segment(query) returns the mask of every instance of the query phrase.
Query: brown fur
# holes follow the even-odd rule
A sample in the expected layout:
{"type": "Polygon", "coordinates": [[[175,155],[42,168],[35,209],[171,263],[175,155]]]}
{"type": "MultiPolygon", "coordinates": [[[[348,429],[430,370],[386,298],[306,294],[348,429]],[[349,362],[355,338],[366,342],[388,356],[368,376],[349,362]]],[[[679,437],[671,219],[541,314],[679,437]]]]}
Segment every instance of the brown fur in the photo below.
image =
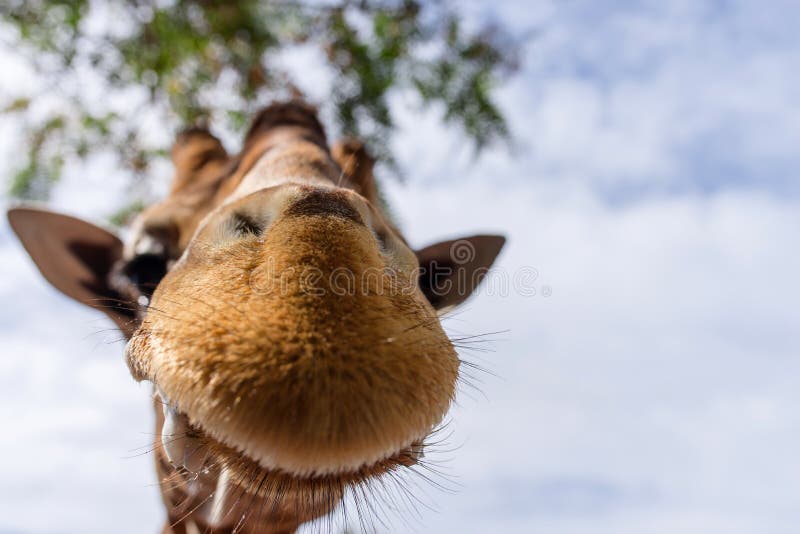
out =
{"type": "MultiPolygon", "coordinates": [[[[176,213],[175,206],[191,206],[198,216],[208,204],[201,196],[216,190],[212,203],[220,205],[199,224],[196,217],[173,218],[182,245],[193,234],[182,259],[163,280],[153,297],[152,309],[129,344],[128,355],[134,375],[151,379],[205,436],[216,444],[217,462],[232,468],[233,476],[243,479],[254,465],[304,489],[305,515],[316,516],[329,511],[303,481],[312,480],[336,503],[347,484],[357,482],[362,469],[371,469],[425,438],[445,414],[453,397],[459,361],[427,300],[414,288],[417,264],[413,254],[372,203],[349,187],[353,185],[375,199],[371,176],[372,162],[359,145],[345,144],[336,154],[347,161],[342,170],[327,151],[321,127],[306,108],[269,108],[255,120],[235,169],[221,181],[193,163],[209,152],[217,156],[205,164],[220,164],[223,153],[203,135],[193,135],[197,149],[186,147],[174,151],[177,183],[170,198],[162,203],[164,212],[176,213]],[[336,269],[351,272],[360,286],[343,296],[328,285],[336,269]],[[231,218],[260,228],[260,235],[232,235],[231,218]],[[303,274],[311,267],[317,275],[312,288],[303,274]],[[187,171],[199,173],[195,182],[187,171]]],[[[294,526],[310,517],[293,517],[294,526]]],[[[152,210],[141,219],[153,218],[152,210]]]]}
{"type": "MultiPolygon", "coordinates": [[[[257,116],[246,137],[242,153],[232,158],[207,130],[191,129],[178,136],[172,151],[175,174],[169,198],[145,210],[135,222],[120,258],[120,242],[108,233],[72,218],[26,209],[9,212],[12,225],[48,280],[74,298],[119,296],[108,312],[126,333],[138,326],[125,351],[133,377],[151,380],[156,387],[156,466],[169,521],[163,532],[292,532],[302,523],[331,512],[347,490],[416,463],[420,447],[451,406],[460,362],[432,307],[431,280],[419,287],[418,257],[380,209],[372,173],[374,162],[357,140],[346,140],[329,151],[322,126],[309,106],[297,102],[270,106],[257,116]],[[160,404],[165,400],[189,422],[188,432],[173,439],[191,439],[205,459],[201,470],[193,474],[170,463],[160,445],[164,422],[160,404]],[[131,308],[151,294],[125,279],[137,257],[164,258],[168,271],[134,322],[131,308]],[[63,248],[56,239],[38,246],[42,225],[67,224],[54,235],[90,236],[87,246],[63,248]],[[113,272],[93,254],[82,254],[94,244],[120,260],[113,272]],[[68,263],[77,280],[91,279],[90,291],[58,273],[68,263]]],[[[487,268],[502,247],[502,237],[479,236],[465,239],[482,248],[469,270],[487,268]]],[[[438,265],[452,246],[448,243],[425,249],[425,267],[438,265]]],[[[455,294],[440,300],[449,307],[462,301],[467,295],[455,294]]]]}
{"type": "MultiPolygon", "coordinates": [[[[382,274],[386,265],[369,230],[346,219],[319,217],[282,217],[273,224],[263,241],[253,236],[221,249],[208,242],[204,231],[196,237],[188,252],[187,261],[169,274],[154,297],[154,306],[164,313],[151,313],[132,342],[136,373],[156,379],[171,401],[218,439],[240,449],[266,465],[303,475],[352,470],[387,457],[428,433],[445,413],[451,400],[458,367],[457,359],[429,304],[416,294],[387,296],[380,289],[378,276],[363,277],[369,287],[341,297],[326,284],[334,269],[349,269],[359,281],[367,271],[382,274]],[[318,287],[308,288],[301,273],[309,266],[319,270],[318,287]],[[274,262],[265,268],[266,257],[274,262]]],[[[406,273],[403,280],[384,279],[386,284],[411,284],[406,273]]]]}

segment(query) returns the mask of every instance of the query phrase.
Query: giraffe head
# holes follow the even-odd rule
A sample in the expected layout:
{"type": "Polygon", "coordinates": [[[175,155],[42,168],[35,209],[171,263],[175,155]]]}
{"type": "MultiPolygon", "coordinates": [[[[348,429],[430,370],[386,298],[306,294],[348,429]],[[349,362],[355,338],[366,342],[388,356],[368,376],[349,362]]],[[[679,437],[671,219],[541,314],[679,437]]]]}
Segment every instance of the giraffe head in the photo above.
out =
{"type": "MultiPolygon", "coordinates": [[[[69,295],[104,309],[130,337],[125,356],[135,379],[152,381],[163,409],[162,437],[165,457],[182,471],[195,472],[221,495],[228,493],[218,482],[245,492],[301,499],[306,511],[297,522],[327,512],[349,486],[416,463],[427,436],[438,426],[453,400],[461,362],[440,324],[437,312],[462,302],[475,287],[503,245],[501,236],[479,236],[435,245],[415,252],[381,210],[372,180],[372,161],[358,142],[342,142],[329,151],[322,128],[312,110],[299,103],[270,106],[256,117],[239,155],[231,158],[210,133],[194,129],[178,137],[172,154],[176,172],[170,197],[144,211],[135,222],[125,245],[106,232],[71,218],[28,209],[12,210],[11,223],[47,279],[69,295]],[[467,248],[467,258],[453,256],[455,244],[467,248]]],[[[208,524],[225,523],[218,513],[208,524]]]]}

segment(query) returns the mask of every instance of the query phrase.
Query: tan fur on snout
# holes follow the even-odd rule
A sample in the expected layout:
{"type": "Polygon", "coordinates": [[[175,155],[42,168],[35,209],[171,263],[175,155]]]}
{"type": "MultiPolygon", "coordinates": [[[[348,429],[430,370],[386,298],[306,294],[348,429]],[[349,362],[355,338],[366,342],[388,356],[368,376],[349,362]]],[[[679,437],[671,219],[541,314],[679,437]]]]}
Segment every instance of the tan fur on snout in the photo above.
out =
{"type": "Polygon", "coordinates": [[[194,240],[182,262],[168,274],[153,297],[153,309],[130,344],[137,373],[155,380],[170,399],[198,426],[220,441],[247,454],[265,467],[304,476],[353,471],[386,458],[427,435],[446,413],[453,397],[459,361],[433,310],[415,287],[415,272],[383,253],[369,228],[345,217],[281,214],[261,236],[249,235],[218,246],[213,221],[194,240]]]}
{"type": "Polygon", "coordinates": [[[275,103],[257,114],[238,154],[229,156],[218,139],[200,127],[180,133],[171,152],[175,170],[169,196],[145,210],[134,221],[124,244],[110,232],[73,217],[30,208],[10,209],[10,224],[46,279],[68,296],[104,311],[130,339],[125,354],[134,377],[153,381],[156,416],[154,455],[167,517],[164,533],[211,532],[286,533],[335,509],[347,492],[372,498],[373,484],[399,482],[405,472],[428,467],[423,453],[453,398],[460,362],[435,312],[460,304],[473,292],[504,244],[502,236],[478,235],[436,243],[415,252],[385,214],[372,173],[374,162],[361,142],[350,138],[329,149],[324,130],[312,108],[301,102],[275,103]]]}

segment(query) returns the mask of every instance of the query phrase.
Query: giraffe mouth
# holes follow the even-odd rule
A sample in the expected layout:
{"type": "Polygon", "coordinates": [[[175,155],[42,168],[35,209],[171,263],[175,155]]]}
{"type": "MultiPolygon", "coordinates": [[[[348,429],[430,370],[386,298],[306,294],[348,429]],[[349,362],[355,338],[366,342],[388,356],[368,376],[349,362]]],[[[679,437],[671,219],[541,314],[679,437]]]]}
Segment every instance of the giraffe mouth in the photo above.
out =
{"type": "MultiPolygon", "coordinates": [[[[161,404],[164,421],[161,431],[161,447],[167,459],[174,468],[196,476],[210,470],[220,470],[221,466],[239,468],[245,467],[249,470],[260,469],[266,472],[277,472],[273,467],[265,466],[245,453],[219,441],[203,430],[202,425],[190,422],[189,417],[175,406],[160,389],[156,387],[155,398],[161,404]]],[[[343,471],[334,474],[344,479],[356,480],[378,475],[400,466],[411,467],[424,458],[424,447],[422,439],[417,439],[382,459],[371,464],[366,464],[355,470],[343,471]]],[[[320,477],[283,472],[280,476],[287,476],[299,479],[310,480],[320,477]]]]}
{"type": "Polygon", "coordinates": [[[214,438],[199,425],[192,423],[187,415],[170,402],[156,387],[155,400],[161,404],[164,416],[161,432],[161,450],[157,457],[165,470],[161,483],[170,488],[184,488],[187,496],[179,501],[184,504],[189,503],[188,514],[196,512],[203,522],[213,528],[234,528],[242,522],[254,520],[259,524],[264,508],[278,514],[270,520],[283,520],[287,510],[294,510],[297,522],[292,529],[301,523],[333,512],[347,493],[399,469],[412,468],[424,457],[422,440],[417,440],[383,459],[355,470],[317,475],[297,474],[265,466],[246,454],[214,438]],[[174,472],[170,472],[165,462],[169,462],[174,472]],[[254,508],[259,511],[252,517],[254,508]]]}

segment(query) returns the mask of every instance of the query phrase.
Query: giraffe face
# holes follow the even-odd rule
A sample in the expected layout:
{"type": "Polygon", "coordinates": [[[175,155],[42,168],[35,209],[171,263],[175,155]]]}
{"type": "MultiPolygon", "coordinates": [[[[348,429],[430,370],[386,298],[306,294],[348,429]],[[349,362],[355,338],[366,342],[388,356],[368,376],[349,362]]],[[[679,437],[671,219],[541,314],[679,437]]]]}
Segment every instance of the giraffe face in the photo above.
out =
{"type": "Polygon", "coordinates": [[[354,473],[402,453],[423,440],[446,413],[454,393],[459,361],[430,304],[417,286],[417,261],[413,252],[382,221],[380,215],[359,194],[346,189],[286,184],[252,193],[215,211],[206,219],[179,260],[159,284],[145,319],[127,346],[129,365],[137,378],[151,380],[178,415],[185,415],[193,428],[266,468],[302,477],[354,473]]]}
{"type": "Polygon", "coordinates": [[[358,143],[346,142],[328,150],[322,127],[307,106],[288,104],[270,106],[255,119],[240,155],[231,158],[208,132],[192,131],[179,137],[172,154],[177,173],[169,197],[145,210],[134,223],[125,244],[106,231],[76,219],[31,208],[10,211],[11,224],[46,278],[64,293],[106,312],[129,338],[125,356],[134,378],[153,382],[157,413],[157,467],[168,512],[205,528],[228,528],[248,517],[253,532],[292,530],[303,522],[331,512],[348,489],[369,487],[369,481],[418,464],[426,439],[442,420],[453,399],[461,362],[439,322],[438,311],[462,303],[497,256],[505,240],[498,236],[474,236],[413,251],[380,209],[371,175],[372,163],[358,143]],[[468,260],[452,257],[455,246],[469,247],[468,260]]]}

